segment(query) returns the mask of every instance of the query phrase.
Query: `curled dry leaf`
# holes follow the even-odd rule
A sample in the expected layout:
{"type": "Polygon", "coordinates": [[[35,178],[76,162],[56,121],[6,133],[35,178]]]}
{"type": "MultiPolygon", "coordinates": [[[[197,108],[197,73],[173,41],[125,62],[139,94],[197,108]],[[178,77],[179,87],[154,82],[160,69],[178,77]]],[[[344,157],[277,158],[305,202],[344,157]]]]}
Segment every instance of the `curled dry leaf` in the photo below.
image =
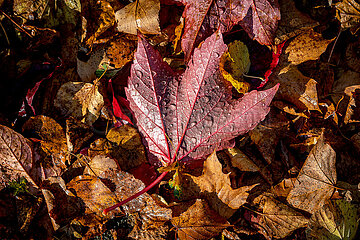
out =
{"type": "Polygon", "coordinates": [[[229,174],[224,174],[222,171],[222,166],[217,157],[214,151],[207,159],[204,163],[203,171],[202,175],[198,177],[192,176],[188,186],[184,184],[184,198],[187,194],[191,193],[192,196],[204,196],[208,201],[212,208],[218,212],[222,217],[229,218],[239,207],[245,203],[249,193],[247,192],[254,188],[257,184],[250,186],[244,186],[237,189],[232,189],[229,174]]]}
{"type": "Polygon", "coordinates": [[[309,229],[307,232],[307,238],[311,240],[335,240],[346,239],[350,240],[355,239],[359,223],[358,221],[359,217],[359,212],[357,206],[345,200],[341,199],[341,200],[332,201],[328,201],[323,207],[314,214],[311,218],[309,229]]]}
{"type": "Polygon", "coordinates": [[[60,110],[61,114],[67,116],[71,116],[77,119],[81,120],[90,125],[96,121],[99,116],[104,103],[103,97],[100,93],[97,85],[94,86],[93,84],[80,82],[69,82],[62,85],[59,90],[54,101],[54,105],[60,110]]]}
{"type": "Polygon", "coordinates": [[[172,218],[171,222],[174,226],[176,230],[177,236],[180,240],[195,239],[200,240],[204,240],[209,239],[217,235],[225,228],[229,226],[224,218],[218,215],[214,210],[210,208],[205,200],[201,199],[197,199],[195,203],[179,216],[172,218]]]}
{"type": "Polygon", "coordinates": [[[22,135],[7,127],[0,124],[0,178],[3,182],[0,182],[0,189],[2,189],[11,181],[16,181],[21,177],[25,177],[32,185],[36,187],[40,180],[40,174],[35,166],[33,158],[33,154],[32,149],[29,142],[22,135]]]}
{"type": "Polygon", "coordinates": [[[334,191],[334,186],[337,180],[335,164],[336,154],[329,144],[325,143],[323,135],[321,136],[316,144],[311,151],[302,168],[300,171],[292,189],[287,197],[287,200],[293,207],[301,209],[312,214],[322,207],[326,201],[330,198],[334,191]]]}
{"type": "Polygon", "coordinates": [[[262,214],[259,215],[260,219],[258,223],[265,231],[265,235],[273,236],[275,238],[283,238],[291,234],[295,230],[302,227],[306,226],[309,220],[305,217],[299,212],[285,204],[271,197],[264,196],[261,200],[260,204],[260,208],[262,208],[262,214]]]}
{"type": "Polygon", "coordinates": [[[144,34],[159,34],[160,32],[159,20],[160,2],[159,0],[136,0],[123,8],[119,10],[115,13],[115,17],[117,25],[117,29],[119,32],[123,32],[132,34],[136,35],[138,30],[144,34]]]}
{"type": "Polygon", "coordinates": [[[288,61],[293,64],[297,65],[306,61],[319,59],[320,55],[324,53],[329,43],[333,42],[333,39],[324,39],[321,33],[317,33],[313,29],[301,34],[293,39],[285,49],[284,53],[288,55],[288,61]]]}

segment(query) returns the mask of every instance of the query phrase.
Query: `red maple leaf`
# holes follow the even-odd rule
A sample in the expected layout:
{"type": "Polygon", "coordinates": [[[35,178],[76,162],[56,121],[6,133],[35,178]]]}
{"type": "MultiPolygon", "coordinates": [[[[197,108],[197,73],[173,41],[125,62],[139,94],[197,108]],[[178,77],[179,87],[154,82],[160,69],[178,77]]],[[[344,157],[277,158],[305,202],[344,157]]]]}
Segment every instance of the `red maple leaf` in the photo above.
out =
{"type": "MultiPolygon", "coordinates": [[[[138,47],[132,67],[126,94],[137,125],[142,136],[147,149],[149,158],[153,164],[161,163],[166,166],[178,161],[187,161],[204,157],[210,154],[215,149],[220,150],[232,146],[235,137],[252,129],[266,116],[270,109],[269,105],[277,90],[279,85],[265,91],[253,91],[244,95],[241,100],[233,100],[227,89],[220,84],[219,61],[221,55],[226,51],[227,47],[223,41],[221,33],[214,33],[196,50],[188,67],[182,75],[176,74],[162,59],[160,55],[144,38],[140,37],[138,43],[138,47]]],[[[131,198],[132,199],[146,191],[160,181],[167,174],[163,172],[155,182],[131,198]]],[[[126,203],[127,199],[116,206],[126,203]]]]}

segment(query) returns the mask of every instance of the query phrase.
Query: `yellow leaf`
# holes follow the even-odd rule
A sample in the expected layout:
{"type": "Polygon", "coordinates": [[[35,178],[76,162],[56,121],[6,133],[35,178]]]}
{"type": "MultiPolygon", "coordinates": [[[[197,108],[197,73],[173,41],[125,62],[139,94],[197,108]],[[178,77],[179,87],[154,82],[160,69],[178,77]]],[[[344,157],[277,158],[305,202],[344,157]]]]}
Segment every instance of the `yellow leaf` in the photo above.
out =
{"type": "Polygon", "coordinates": [[[249,53],[247,48],[245,44],[239,41],[234,41],[228,45],[228,51],[223,54],[220,61],[220,70],[224,78],[231,83],[234,88],[240,93],[244,93],[248,92],[250,86],[249,83],[242,81],[243,74],[248,72],[250,65],[249,53]]]}

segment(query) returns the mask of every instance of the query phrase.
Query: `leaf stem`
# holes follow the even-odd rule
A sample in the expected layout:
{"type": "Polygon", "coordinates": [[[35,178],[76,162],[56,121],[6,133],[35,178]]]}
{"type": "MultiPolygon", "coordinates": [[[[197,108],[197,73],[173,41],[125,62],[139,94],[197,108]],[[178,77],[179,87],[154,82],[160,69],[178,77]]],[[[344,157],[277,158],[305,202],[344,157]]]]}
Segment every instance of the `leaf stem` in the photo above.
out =
{"type": "Polygon", "coordinates": [[[166,176],[168,172],[163,172],[159,177],[148,186],[144,188],[144,189],[128,198],[123,201],[120,202],[110,207],[103,210],[103,214],[105,214],[105,216],[108,212],[113,210],[119,207],[136,198],[146,192],[152,188],[157,184],[166,176]]]}

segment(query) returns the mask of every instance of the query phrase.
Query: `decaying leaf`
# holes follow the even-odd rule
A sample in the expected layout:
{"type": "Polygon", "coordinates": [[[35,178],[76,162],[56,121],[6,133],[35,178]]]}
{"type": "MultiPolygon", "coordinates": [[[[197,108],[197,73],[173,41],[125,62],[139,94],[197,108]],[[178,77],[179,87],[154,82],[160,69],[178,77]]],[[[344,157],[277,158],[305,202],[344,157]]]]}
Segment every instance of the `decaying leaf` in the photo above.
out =
{"type": "Polygon", "coordinates": [[[284,52],[288,55],[288,60],[291,64],[297,65],[306,61],[319,59],[320,55],[324,53],[329,43],[331,43],[334,39],[324,39],[320,33],[318,33],[311,29],[311,30],[301,34],[293,39],[286,48],[284,52]]]}
{"type": "Polygon", "coordinates": [[[224,87],[218,85],[219,75],[218,69],[220,56],[225,52],[226,46],[223,42],[221,34],[215,33],[204,42],[199,49],[195,50],[193,60],[179,82],[178,76],[167,64],[163,62],[161,57],[144,38],[139,38],[138,47],[132,67],[128,86],[126,93],[139,128],[140,133],[144,136],[144,142],[149,152],[149,159],[153,162],[161,161],[165,165],[176,161],[183,161],[201,158],[211,153],[215,147],[219,150],[232,146],[232,138],[244,133],[253,128],[265,117],[269,110],[269,105],[279,86],[261,92],[253,91],[244,95],[241,100],[232,100],[224,87]]]}
{"type": "Polygon", "coordinates": [[[299,212],[285,204],[271,197],[264,196],[261,200],[260,204],[260,208],[262,208],[262,214],[259,215],[260,219],[258,223],[265,231],[268,236],[272,236],[275,238],[283,238],[291,234],[295,230],[302,227],[306,226],[309,220],[305,217],[299,212]]]}
{"type": "Polygon", "coordinates": [[[118,31],[132,34],[136,35],[138,30],[144,34],[159,34],[160,32],[159,20],[160,2],[159,0],[136,0],[123,8],[119,10],[115,13],[115,16],[117,24],[117,29],[118,31]]]}
{"type": "Polygon", "coordinates": [[[29,183],[36,187],[40,180],[40,174],[35,166],[33,158],[33,152],[29,141],[22,136],[22,135],[7,127],[0,124],[0,178],[1,180],[0,185],[0,189],[2,189],[11,181],[16,181],[21,177],[25,177],[29,183]]]}
{"type": "Polygon", "coordinates": [[[345,239],[350,240],[355,239],[359,222],[359,214],[358,207],[355,205],[342,199],[342,200],[329,201],[319,210],[312,216],[309,228],[310,228],[307,234],[308,239],[315,240],[338,240],[345,239]]]}
{"type": "Polygon", "coordinates": [[[89,126],[73,118],[70,118],[66,120],[66,138],[67,148],[69,152],[75,153],[79,151],[89,139],[93,136],[93,132],[91,130],[89,126]]]}
{"type": "Polygon", "coordinates": [[[228,50],[222,56],[219,64],[220,70],[225,80],[229,81],[236,90],[240,93],[244,93],[248,92],[250,85],[249,83],[243,81],[243,74],[245,74],[249,71],[250,65],[249,53],[247,48],[245,44],[239,41],[234,41],[228,45],[228,50]]]}
{"type": "Polygon", "coordinates": [[[172,218],[171,222],[174,226],[176,230],[177,236],[180,240],[191,239],[205,240],[215,236],[219,234],[222,230],[228,226],[226,219],[220,216],[213,210],[209,207],[206,201],[201,199],[197,199],[195,203],[179,216],[172,218]]]}
{"type": "Polygon", "coordinates": [[[120,68],[124,66],[128,62],[132,61],[135,49],[136,49],[136,42],[130,39],[125,36],[120,36],[111,41],[110,46],[106,49],[106,54],[110,60],[110,64],[113,64],[115,68],[120,68]]]}
{"type": "Polygon", "coordinates": [[[93,84],[80,82],[69,82],[62,85],[58,92],[54,101],[54,105],[58,108],[63,115],[68,116],[72,116],[77,119],[81,120],[90,125],[96,121],[99,116],[104,103],[103,97],[98,90],[98,86],[94,86],[93,84]]]}
{"type": "Polygon", "coordinates": [[[329,144],[325,143],[323,135],[318,140],[317,144],[313,148],[301,169],[292,189],[288,195],[287,200],[293,207],[298,208],[313,214],[324,205],[325,201],[329,199],[333,193],[336,182],[337,181],[335,165],[336,154],[329,144]]]}
{"type": "Polygon", "coordinates": [[[250,159],[239,149],[235,147],[233,148],[231,148],[227,149],[228,156],[229,154],[231,158],[231,162],[233,167],[237,167],[240,171],[257,172],[261,171],[260,170],[260,168],[250,159]]]}
{"type": "Polygon", "coordinates": [[[204,196],[208,201],[211,207],[215,210],[222,216],[226,218],[230,217],[239,207],[245,203],[249,193],[247,192],[254,188],[257,184],[250,186],[244,186],[237,189],[232,189],[229,174],[224,174],[222,171],[222,166],[217,157],[215,152],[207,158],[204,164],[203,171],[202,175],[198,177],[191,176],[192,181],[189,186],[185,186],[183,191],[185,196],[189,191],[192,196],[204,196]]]}

